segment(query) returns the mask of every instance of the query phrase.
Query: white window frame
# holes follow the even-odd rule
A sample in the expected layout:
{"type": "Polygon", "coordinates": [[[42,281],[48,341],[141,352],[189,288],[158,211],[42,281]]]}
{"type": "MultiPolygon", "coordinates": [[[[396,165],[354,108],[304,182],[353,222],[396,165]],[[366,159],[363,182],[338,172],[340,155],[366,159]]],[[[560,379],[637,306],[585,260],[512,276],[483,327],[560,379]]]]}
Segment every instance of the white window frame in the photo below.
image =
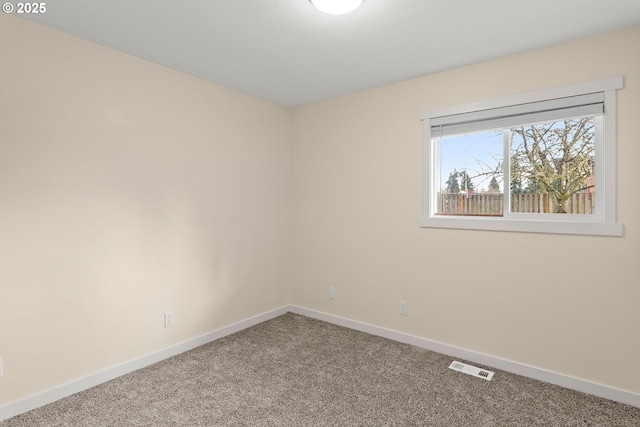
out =
{"type": "MultiPolygon", "coordinates": [[[[623,235],[623,225],[616,222],[616,90],[623,87],[623,76],[610,78],[508,96],[459,105],[429,110],[421,112],[420,117],[424,125],[424,147],[423,210],[420,220],[420,227],[463,229],[587,235],[618,236],[623,235]],[[480,112],[488,110],[587,94],[604,92],[604,115],[596,117],[596,132],[602,131],[595,137],[596,187],[594,214],[573,215],[569,214],[509,214],[509,198],[505,197],[504,215],[500,217],[490,216],[458,216],[436,215],[436,151],[431,132],[431,119],[459,114],[480,112]]],[[[506,190],[509,184],[508,145],[505,141],[504,185],[506,190]]]]}

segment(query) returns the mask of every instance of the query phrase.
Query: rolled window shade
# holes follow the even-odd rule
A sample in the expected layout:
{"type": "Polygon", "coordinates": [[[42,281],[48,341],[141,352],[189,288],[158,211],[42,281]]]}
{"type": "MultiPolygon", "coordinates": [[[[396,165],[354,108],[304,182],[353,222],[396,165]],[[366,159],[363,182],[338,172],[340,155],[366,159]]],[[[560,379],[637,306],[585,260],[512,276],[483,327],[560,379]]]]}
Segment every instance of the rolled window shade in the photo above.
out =
{"type": "Polygon", "coordinates": [[[604,113],[604,92],[598,92],[582,95],[555,99],[484,110],[475,111],[447,116],[433,117],[430,120],[431,131],[433,136],[446,136],[498,129],[503,129],[537,123],[554,121],[569,118],[594,115],[600,115],[604,113]]]}

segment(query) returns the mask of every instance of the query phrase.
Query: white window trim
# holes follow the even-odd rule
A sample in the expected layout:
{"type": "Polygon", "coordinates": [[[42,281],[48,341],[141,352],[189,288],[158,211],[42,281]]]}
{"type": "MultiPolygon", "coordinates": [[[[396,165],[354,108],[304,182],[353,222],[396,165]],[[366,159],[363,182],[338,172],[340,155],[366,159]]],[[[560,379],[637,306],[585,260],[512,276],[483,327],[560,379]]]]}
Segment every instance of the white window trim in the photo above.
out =
{"type": "Polygon", "coordinates": [[[508,96],[459,105],[429,110],[421,112],[420,117],[424,124],[424,147],[423,210],[420,220],[420,227],[505,231],[514,231],[540,233],[616,236],[623,236],[623,225],[616,222],[616,90],[623,87],[623,76],[610,78],[508,96]],[[596,174],[596,188],[604,189],[595,196],[605,198],[602,205],[604,212],[596,216],[558,215],[547,216],[543,218],[530,215],[506,215],[502,217],[435,216],[435,195],[430,184],[435,181],[435,147],[432,141],[430,120],[433,118],[541,101],[564,97],[574,96],[603,91],[605,95],[604,130],[604,142],[600,147],[596,147],[596,161],[601,163],[605,173],[596,174]]]}

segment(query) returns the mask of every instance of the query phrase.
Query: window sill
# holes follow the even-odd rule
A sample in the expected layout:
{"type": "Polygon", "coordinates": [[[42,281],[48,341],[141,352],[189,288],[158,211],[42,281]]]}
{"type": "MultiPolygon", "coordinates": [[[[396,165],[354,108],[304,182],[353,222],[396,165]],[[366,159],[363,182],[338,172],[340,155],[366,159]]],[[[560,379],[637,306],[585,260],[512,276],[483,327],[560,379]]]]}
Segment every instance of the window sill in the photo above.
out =
{"type": "Polygon", "coordinates": [[[439,216],[437,217],[421,217],[420,222],[420,227],[431,228],[462,229],[473,230],[498,231],[505,231],[535,233],[561,234],[580,235],[613,236],[623,236],[623,225],[616,223],[596,223],[584,222],[564,221],[508,219],[491,217],[481,217],[439,216]]]}

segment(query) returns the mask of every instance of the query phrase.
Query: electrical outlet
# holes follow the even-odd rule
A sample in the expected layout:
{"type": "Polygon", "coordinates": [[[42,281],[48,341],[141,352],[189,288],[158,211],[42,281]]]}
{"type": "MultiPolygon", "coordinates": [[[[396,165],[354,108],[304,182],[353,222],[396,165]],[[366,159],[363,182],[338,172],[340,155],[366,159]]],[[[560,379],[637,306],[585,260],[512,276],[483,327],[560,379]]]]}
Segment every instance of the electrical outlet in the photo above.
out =
{"type": "Polygon", "coordinates": [[[167,328],[173,326],[174,318],[173,312],[166,312],[164,315],[164,327],[167,328]]]}
{"type": "Polygon", "coordinates": [[[0,358],[0,378],[4,377],[3,376],[3,362],[1,356],[0,358]]]}
{"type": "Polygon", "coordinates": [[[334,287],[329,287],[329,298],[331,299],[335,299],[336,297],[336,288],[334,287]]]}
{"type": "Polygon", "coordinates": [[[408,306],[407,302],[401,301],[400,304],[400,314],[406,316],[408,315],[408,306]]]}

